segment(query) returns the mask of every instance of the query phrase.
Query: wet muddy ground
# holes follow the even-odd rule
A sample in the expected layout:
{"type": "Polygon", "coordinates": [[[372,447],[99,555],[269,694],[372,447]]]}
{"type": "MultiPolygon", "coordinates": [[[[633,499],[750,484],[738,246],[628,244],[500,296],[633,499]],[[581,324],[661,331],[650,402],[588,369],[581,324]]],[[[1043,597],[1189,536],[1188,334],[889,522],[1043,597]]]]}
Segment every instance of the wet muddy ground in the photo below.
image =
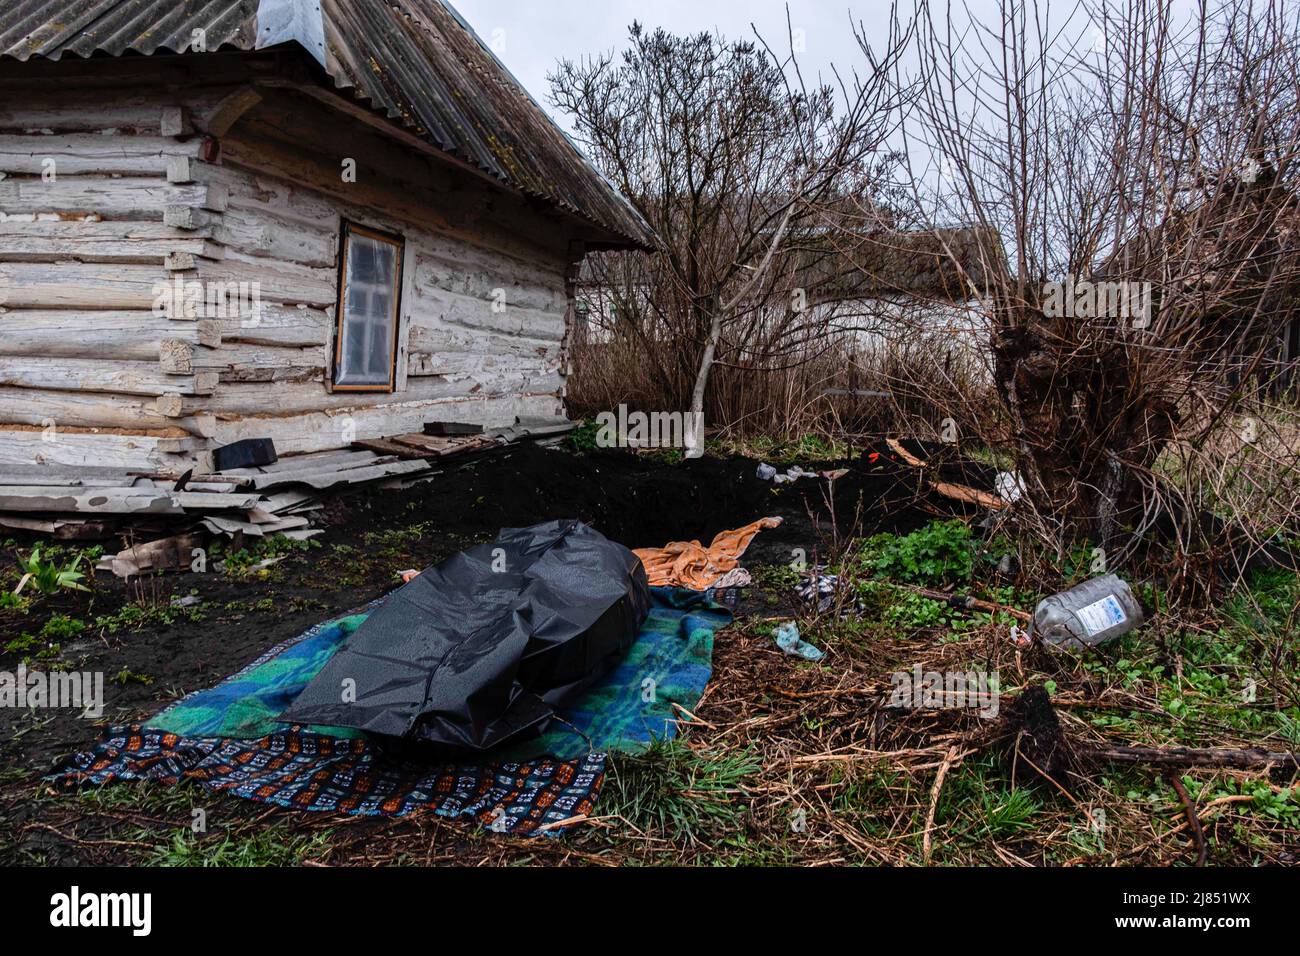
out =
{"type": "MultiPolygon", "coordinates": [[[[426,567],[473,543],[492,538],[501,528],[575,516],[629,547],[653,546],[674,540],[709,540],[717,533],[771,514],[784,518],[782,528],[759,535],[746,559],[747,566],[787,563],[798,548],[815,564],[819,552],[848,531],[909,530],[930,519],[925,505],[916,501],[915,475],[887,461],[806,462],[806,468],[851,468],[833,484],[811,478],[780,486],[756,478],[757,461],[741,457],[675,461],[623,452],[583,455],[529,445],[443,471],[428,481],[402,490],[370,490],[332,499],[322,514],[326,532],[308,544],[272,556],[281,559],[267,568],[218,568],[219,547],[204,573],[174,573],[124,582],[100,572],[86,582],[91,589],[39,596],[24,609],[0,609],[0,648],[16,641],[24,647],[0,654],[0,670],[12,672],[25,657],[33,668],[63,668],[106,675],[103,718],[89,721],[68,710],[0,709],[0,779],[7,787],[27,788],[68,754],[94,743],[107,725],[144,720],[186,694],[217,683],[271,647],[324,620],[360,606],[399,585],[399,570],[426,567]],[[50,619],[71,621],[77,633],[49,636],[50,619]]],[[[1,555],[7,581],[18,578],[17,560],[35,542],[10,539],[1,555]]],[[[22,822],[23,813],[10,805],[6,829],[22,822]]],[[[62,557],[68,561],[76,549],[67,546],[62,557]]]]}
{"type": "MultiPolygon", "coordinates": [[[[123,581],[99,573],[85,592],[62,591],[0,613],[0,671],[12,672],[24,658],[33,666],[105,673],[103,718],[89,721],[68,710],[0,708],[0,862],[35,864],[514,863],[916,863],[930,860],[921,835],[937,809],[936,862],[1164,862],[1187,853],[1176,803],[1154,835],[1146,833],[1151,784],[1142,770],[1071,780],[1078,797],[1059,797],[1055,786],[1036,791],[1003,765],[996,730],[969,714],[942,712],[903,719],[880,704],[891,673],[914,666],[999,669],[1006,689],[1053,684],[1075,735],[1111,726],[1123,656],[1145,656],[1155,674],[1179,674],[1192,637],[1169,629],[1141,637],[1097,661],[1073,664],[1008,642],[1006,622],[959,622],[939,604],[938,620],[903,625],[909,606],[872,608],[845,620],[797,606],[787,565],[796,557],[816,566],[851,542],[883,530],[901,535],[953,514],[978,519],[985,511],[926,490],[923,477],[881,442],[839,461],[799,462],[808,470],[848,469],[833,482],[812,477],[780,486],[756,477],[757,460],[739,457],[680,461],[628,452],[583,454],[525,445],[450,469],[405,490],[367,490],[331,500],[320,514],[325,532],[309,544],[212,553],[206,571],[123,581]],[[700,539],[770,514],[784,523],[757,536],[743,562],[756,576],[714,652],[714,677],[680,748],[654,762],[614,763],[597,811],[614,816],[558,840],[521,841],[421,814],[391,821],[288,812],[208,793],[197,786],[120,785],[58,793],[41,780],[65,755],[92,745],[108,725],[145,720],[185,694],[214,685],[278,643],[400,586],[399,571],[429,566],[508,527],[577,517],[631,548],[700,539]],[[780,654],[771,637],[772,618],[796,618],[828,656],[815,665],[780,654]],[[1077,833],[1076,802],[1093,799],[1124,823],[1124,842],[1097,843],[1077,833]],[[931,775],[957,738],[974,741],[940,806],[932,806],[931,775]],[[903,773],[838,765],[839,752],[861,746],[898,753],[903,773]],[[815,822],[807,836],[791,837],[786,814],[798,803],[815,822]],[[1100,707],[1099,723],[1083,723],[1069,702],[1100,707]],[[656,817],[645,807],[663,804],[687,822],[656,817]],[[195,837],[188,826],[200,809],[210,831],[195,837]],[[747,780],[744,801],[729,781],[733,772],[747,780]],[[679,830],[704,811],[700,834],[679,830]],[[661,836],[646,836],[647,820],[660,820],[661,836]]],[[[1221,822],[1215,860],[1288,860],[1292,828],[1233,803],[1241,818],[1221,822]]],[[[1183,740],[1205,730],[1170,726],[1158,685],[1134,712],[1132,682],[1120,694],[1125,736],[1183,740]]],[[[911,442],[909,452],[930,462],[926,475],[984,490],[993,488],[994,470],[911,442]]],[[[9,540],[0,551],[0,589],[12,590],[32,540],[9,540]]],[[[1032,609],[1033,594],[1016,590],[1016,603],[1032,609]]],[[[66,545],[57,560],[68,563],[77,551],[66,545]]]]}

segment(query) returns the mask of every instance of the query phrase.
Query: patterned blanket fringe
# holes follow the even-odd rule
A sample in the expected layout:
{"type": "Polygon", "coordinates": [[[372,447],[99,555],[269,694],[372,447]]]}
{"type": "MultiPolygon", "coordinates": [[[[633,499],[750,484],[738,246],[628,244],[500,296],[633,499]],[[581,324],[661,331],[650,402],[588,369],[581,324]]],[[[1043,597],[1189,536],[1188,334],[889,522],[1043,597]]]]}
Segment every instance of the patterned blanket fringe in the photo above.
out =
{"type": "Polygon", "coordinates": [[[554,824],[592,813],[604,776],[605,754],[599,752],[569,761],[542,759],[520,763],[428,765],[388,755],[369,741],[291,731],[254,739],[187,738],[137,725],[113,727],[92,750],[72,756],[49,778],[62,786],[146,780],[172,785],[190,779],[213,791],[298,810],[366,815],[399,816],[426,809],[445,817],[471,816],[491,831],[525,836],[550,825],[543,833],[553,836],[566,828],[554,824]]]}

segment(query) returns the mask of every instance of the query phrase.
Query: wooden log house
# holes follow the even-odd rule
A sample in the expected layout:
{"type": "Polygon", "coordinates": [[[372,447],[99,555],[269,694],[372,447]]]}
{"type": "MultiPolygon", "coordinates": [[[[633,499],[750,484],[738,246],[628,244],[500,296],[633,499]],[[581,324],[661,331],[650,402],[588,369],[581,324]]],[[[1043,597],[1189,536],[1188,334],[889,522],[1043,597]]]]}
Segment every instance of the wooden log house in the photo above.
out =
{"type": "Polygon", "coordinates": [[[449,5],[439,0],[101,0],[17,0],[0,13],[0,466],[207,471],[214,448],[247,438],[270,438],[281,455],[329,450],[450,420],[500,428],[524,419],[562,417],[574,278],[587,250],[649,247],[650,229],[544,113],[449,5]]]}

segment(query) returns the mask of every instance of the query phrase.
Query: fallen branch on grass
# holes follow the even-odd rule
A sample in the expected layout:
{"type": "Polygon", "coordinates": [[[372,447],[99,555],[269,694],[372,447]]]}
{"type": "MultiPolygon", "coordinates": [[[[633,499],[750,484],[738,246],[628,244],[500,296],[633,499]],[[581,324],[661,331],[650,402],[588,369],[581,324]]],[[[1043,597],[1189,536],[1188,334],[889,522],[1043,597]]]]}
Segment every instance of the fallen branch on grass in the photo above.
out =
{"type": "Polygon", "coordinates": [[[936,773],[930,796],[930,801],[923,836],[923,865],[928,865],[931,857],[932,849],[932,834],[934,827],[938,803],[944,781],[949,770],[957,758],[959,749],[955,746],[951,746],[948,750],[936,773]]]}
{"type": "Polygon", "coordinates": [[[674,721],[679,724],[693,724],[703,726],[714,730],[718,729],[715,725],[701,719],[689,710],[678,703],[674,702],[671,707],[688,719],[685,721],[674,721]]]}
{"type": "Polygon", "coordinates": [[[911,585],[905,585],[911,590],[927,598],[944,602],[955,608],[980,611],[991,614],[1000,612],[1008,614],[1023,622],[1032,622],[1032,615],[1016,608],[972,597],[911,585]]]}
{"type": "Polygon", "coordinates": [[[948,744],[922,748],[908,748],[892,750],[877,750],[861,748],[795,756],[788,759],[788,763],[797,764],[849,763],[888,760],[900,760],[906,758],[925,756],[934,756],[945,752],[950,748],[948,744]]]}
{"type": "Polygon", "coordinates": [[[1194,806],[1181,780],[1176,773],[1170,772],[1168,776],[1168,780],[1178,796],[1184,808],[1188,825],[1192,833],[1197,849],[1197,867],[1204,867],[1207,861],[1208,849],[1201,822],[1198,817],[1194,806]]]}
{"type": "Polygon", "coordinates": [[[1289,765],[1300,770],[1300,756],[1292,752],[1267,750],[1262,748],[1219,748],[1153,747],[1087,743],[1080,743],[1078,748],[1081,755],[1116,763],[1137,764],[1160,767],[1204,767],[1242,769],[1264,769],[1279,765],[1289,765]]]}

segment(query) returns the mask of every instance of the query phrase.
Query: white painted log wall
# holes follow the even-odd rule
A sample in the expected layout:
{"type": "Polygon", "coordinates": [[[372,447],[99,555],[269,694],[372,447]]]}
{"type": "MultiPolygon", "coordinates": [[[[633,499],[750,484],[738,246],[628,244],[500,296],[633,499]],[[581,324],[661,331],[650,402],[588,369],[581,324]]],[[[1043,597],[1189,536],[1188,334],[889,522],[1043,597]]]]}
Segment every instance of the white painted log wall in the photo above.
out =
{"type": "Polygon", "coordinates": [[[168,210],[179,207],[218,212],[226,200],[221,189],[204,183],[169,181],[168,169],[197,157],[202,142],[167,135],[178,114],[174,101],[157,91],[106,96],[84,88],[8,95],[0,113],[0,460],[7,464],[109,464],[135,468],[170,467],[192,459],[213,431],[213,419],[196,405],[217,386],[219,375],[203,365],[179,368],[167,357],[211,351],[221,340],[220,324],[155,314],[156,284],[166,279],[173,256],[220,256],[206,231],[184,231],[167,224],[168,210]]]}
{"type": "Polygon", "coordinates": [[[333,185],[318,165],[230,134],[219,165],[200,160],[201,137],[164,136],[204,111],[202,94],[178,114],[176,94],[120,91],[96,106],[93,91],[64,91],[16,99],[0,108],[0,461],[19,464],[35,453],[43,461],[76,461],[111,445],[108,460],[141,468],[203,463],[203,449],[244,437],[272,436],[282,453],[340,448],[352,440],[411,431],[436,418],[506,426],[518,415],[562,414],[561,345],[566,325],[564,237],[545,247],[520,236],[538,234],[537,224],[501,215],[488,198],[476,214],[453,221],[409,194],[400,181],[333,185]],[[334,323],[340,217],[403,234],[408,246],[399,388],[395,394],[330,392],[328,380],[334,323]],[[185,282],[257,282],[261,300],[260,313],[207,317],[182,308],[156,315],[157,283],[178,277],[185,282]],[[27,430],[4,432],[4,425],[49,426],[65,450],[27,430]],[[138,430],[138,437],[95,432],[138,430]]]}
{"type": "Polygon", "coordinates": [[[276,278],[270,298],[276,300],[256,324],[228,325],[224,343],[298,346],[297,352],[284,347],[282,373],[272,371],[274,349],[259,350],[271,387],[255,374],[226,375],[207,406],[217,417],[217,430],[230,439],[268,434],[285,450],[312,451],[341,446],[343,434],[374,438],[419,429],[425,421],[440,419],[495,425],[509,425],[517,415],[561,415],[564,381],[559,365],[566,310],[563,255],[555,250],[538,250],[512,236],[510,225],[483,218],[477,236],[430,227],[442,214],[408,197],[398,185],[379,192],[360,183],[332,186],[321,170],[265,143],[227,137],[221,167],[202,167],[200,180],[224,186],[228,200],[214,234],[228,247],[222,267],[267,265],[258,271],[276,278]],[[393,394],[330,392],[324,387],[332,357],[338,237],[341,218],[404,235],[408,248],[403,303],[405,332],[399,390],[393,394]],[[300,281],[298,301],[280,292],[288,275],[300,281]],[[307,346],[318,346],[325,366],[317,375],[303,357],[318,354],[307,346]],[[331,293],[326,307],[314,299],[312,276],[331,293]],[[492,307],[497,289],[504,293],[504,309],[492,307]]]}

